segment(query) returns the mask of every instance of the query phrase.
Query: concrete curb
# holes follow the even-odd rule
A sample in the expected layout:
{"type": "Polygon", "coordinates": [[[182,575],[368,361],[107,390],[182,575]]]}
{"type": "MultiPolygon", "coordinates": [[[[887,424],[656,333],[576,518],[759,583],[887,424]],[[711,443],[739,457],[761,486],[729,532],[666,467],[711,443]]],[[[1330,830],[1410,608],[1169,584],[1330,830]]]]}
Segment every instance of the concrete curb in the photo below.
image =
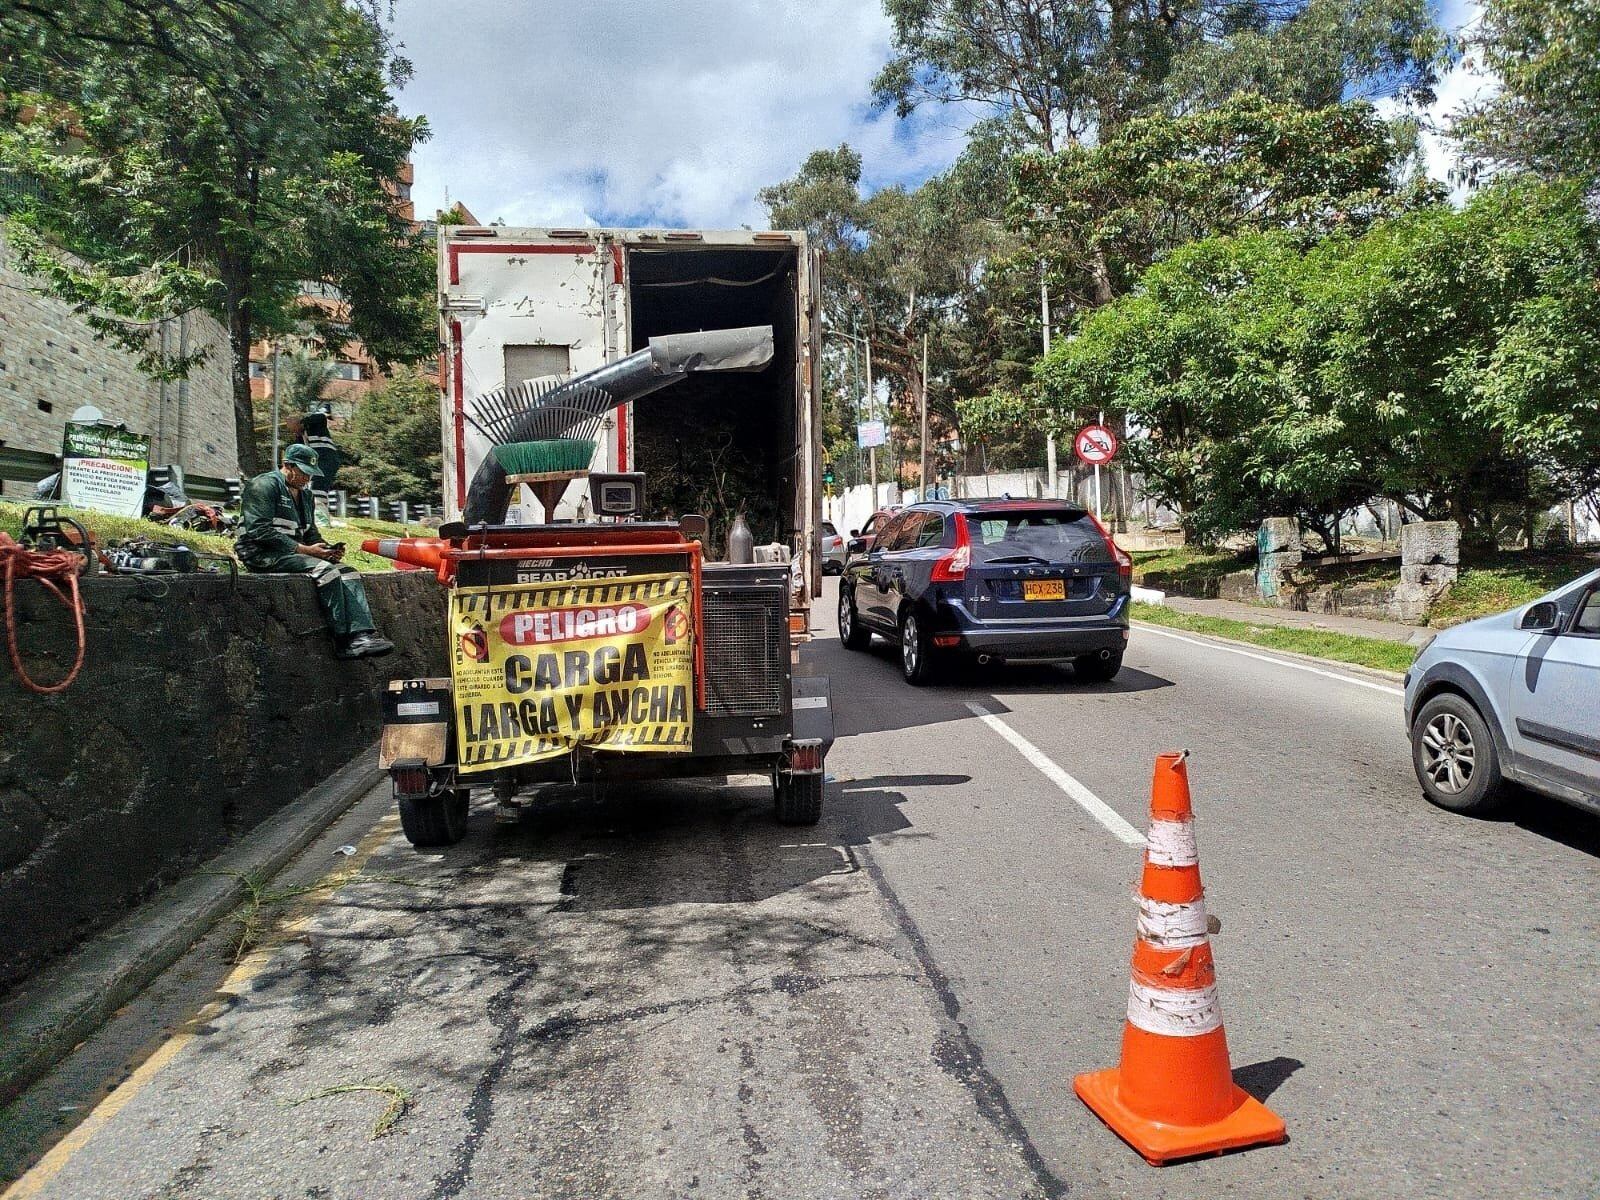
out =
{"type": "Polygon", "coordinates": [[[130,913],[127,917],[36,977],[0,1006],[0,1026],[6,1033],[0,1048],[0,1104],[6,1103],[37,1081],[240,904],[244,892],[234,873],[263,877],[274,875],[380,781],[375,745],[244,836],[240,841],[130,913]]]}
{"type": "Polygon", "coordinates": [[[1166,592],[1133,584],[1130,589],[1130,596],[1133,601],[1158,606],[1165,606],[1166,592]]]}
{"type": "Polygon", "coordinates": [[[1147,622],[1133,618],[1133,626],[1142,626],[1204,641],[1212,641],[1226,646],[1245,648],[1263,655],[1275,656],[1325,668],[1335,668],[1351,674],[1365,676],[1374,680],[1397,685],[1402,683],[1405,677],[1404,673],[1369,667],[1363,665],[1264,646],[1255,643],[1211,633],[1204,633],[1156,622],[1147,622]]]}

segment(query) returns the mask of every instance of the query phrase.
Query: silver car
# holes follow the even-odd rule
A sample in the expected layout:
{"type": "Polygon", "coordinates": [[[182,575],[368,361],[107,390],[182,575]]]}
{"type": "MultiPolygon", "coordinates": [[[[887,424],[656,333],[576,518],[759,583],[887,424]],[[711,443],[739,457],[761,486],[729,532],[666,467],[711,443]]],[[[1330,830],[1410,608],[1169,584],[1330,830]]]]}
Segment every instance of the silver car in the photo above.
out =
{"type": "Polygon", "coordinates": [[[1429,800],[1444,808],[1463,813],[1485,813],[1504,801],[1502,782],[1508,780],[1600,814],[1600,571],[1596,571],[1521,608],[1443,631],[1421,652],[1406,677],[1404,706],[1416,774],[1429,800]]]}
{"type": "Polygon", "coordinates": [[[842,572],[846,561],[845,541],[831,522],[824,520],[821,525],[820,537],[821,565],[823,574],[838,574],[842,572]]]}

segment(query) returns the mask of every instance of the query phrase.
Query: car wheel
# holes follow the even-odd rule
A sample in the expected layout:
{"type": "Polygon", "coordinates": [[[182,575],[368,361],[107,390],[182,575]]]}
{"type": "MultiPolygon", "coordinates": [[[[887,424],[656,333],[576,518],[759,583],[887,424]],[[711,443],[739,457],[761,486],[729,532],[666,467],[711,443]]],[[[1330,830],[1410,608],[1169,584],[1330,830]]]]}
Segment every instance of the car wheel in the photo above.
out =
{"type": "Polygon", "coordinates": [[[459,788],[442,794],[399,798],[398,805],[402,829],[408,841],[417,849],[452,845],[460,841],[467,831],[470,790],[459,788]]]}
{"type": "Polygon", "coordinates": [[[902,672],[906,681],[916,686],[922,686],[932,682],[936,673],[931,646],[921,627],[920,622],[914,609],[908,609],[902,617],[900,642],[902,672]]]}
{"type": "Polygon", "coordinates": [[[841,586],[839,594],[838,619],[838,630],[841,641],[847,649],[858,651],[867,649],[871,640],[871,631],[862,625],[855,607],[853,589],[841,586]]]}
{"type": "Polygon", "coordinates": [[[1416,716],[1411,731],[1414,770],[1428,800],[1452,812],[1479,814],[1491,812],[1503,803],[1502,780],[1496,747],[1486,723],[1474,705],[1460,695],[1446,692],[1428,701],[1416,716]]]}
{"type": "Polygon", "coordinates": [[[774,781],[774,807],[777,820],[784,825],[816,825],[821,817],[824,794],[824,777],[821,773],[800,775],[777,772],[774,781]]]}
{"type": "Polygon", "coordinates": [[[1121,669],[1123,658],[1122,651],[1116,651],[1106,658],[1102,658],[1097,655],[1080,656],[1072,661],[1077,678],[1086,682],[1106,682],[1114,679],[1121,669]]]}

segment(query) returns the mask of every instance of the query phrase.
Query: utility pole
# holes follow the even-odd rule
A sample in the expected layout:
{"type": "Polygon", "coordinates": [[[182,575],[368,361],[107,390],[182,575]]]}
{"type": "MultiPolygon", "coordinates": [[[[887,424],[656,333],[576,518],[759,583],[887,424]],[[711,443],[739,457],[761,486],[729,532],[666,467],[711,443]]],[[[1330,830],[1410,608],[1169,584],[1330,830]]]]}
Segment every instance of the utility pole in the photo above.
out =
{"type": "Polygon", "coordinates": [[[920,392],[921,456],[920,461],[921,499],[925,501],[931,498],[928,492],[930,459],[928,443],[928,418],[927,399],[928,377],[928,336],[925,332],[923,340],[922,367],[920,392]]]}
{"type": "Polygon", "coordinates": [[[279,369],[280,361],[279,342],[275,339],[272,344],[272,404],[271,408],[272,432],[271,438],[272,454],[269,469],[275,468],[280,462],[280,392],[279,385],[280,373],[279,369]]]}
{"type": "MultiPolygon", "coordinates": [[[[876,399],[872,371],[870,335],[864,340],[868,405],[867,417],[869,421],[876,421],[876,399]]],[[[879,507],[877,461],[876,455],[877,445],[869,447],[869,465],[873,512],[879,507]]]]}
{"type": "MultiPolygon", "coordinates": [[[[1050,350],[1050,313],[1048,287],[1045,262],[1041,259],[1040,268],[1041,285],[1040,290],[1042,342],[1043,353],[1046,357],[1050,350]]],[[[1059,478],[1056,441],[1053,431],[1047,433],[1047,480],[1049,496],[1053,498],[1057,495],[1059,478]]]]}

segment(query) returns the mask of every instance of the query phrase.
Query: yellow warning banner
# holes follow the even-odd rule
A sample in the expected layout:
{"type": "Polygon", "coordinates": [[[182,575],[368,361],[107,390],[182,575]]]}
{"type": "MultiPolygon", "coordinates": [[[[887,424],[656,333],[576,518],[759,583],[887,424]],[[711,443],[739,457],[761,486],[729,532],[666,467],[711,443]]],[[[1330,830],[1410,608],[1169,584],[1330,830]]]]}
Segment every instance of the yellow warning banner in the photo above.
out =
{"type": "Polygon", "coordinates": [[[621,751],[688,753],[692,745],[693,681],[692,585],[688,574],[673,573],[531,586],[455,589],[451,598],[452,658],[459,766],[468,770],[509,766],[562,756],[578,745],[621,751]]]}

